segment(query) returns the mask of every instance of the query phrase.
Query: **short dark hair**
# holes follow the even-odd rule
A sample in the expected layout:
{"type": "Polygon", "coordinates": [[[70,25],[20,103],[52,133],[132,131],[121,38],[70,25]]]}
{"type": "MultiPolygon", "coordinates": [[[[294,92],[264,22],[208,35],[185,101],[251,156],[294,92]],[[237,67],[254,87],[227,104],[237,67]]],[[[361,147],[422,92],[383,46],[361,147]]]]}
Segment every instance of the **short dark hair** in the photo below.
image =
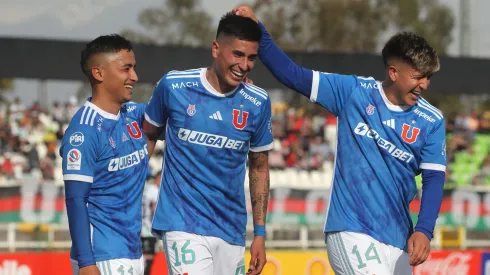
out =
{"type": "Polygon", "coordinates": [[[111,34],[107,35],[100,36],[88,43],[85,48],[81,53],[81,59],[80,64],[83,72],[88,78],[90,75],[90,69],[86,66],[88,66],[88,60],[93,56],[97,54],[104,53],[116,53],[122,50],[132,51],[133,49],[131,42],[125,38],[117,34],[111,34]]]}
{"type": "Polygon", "coordinates": [[[248,41],[259,42],[261,38],[261,32],[260,28],[257,23],[253,20],[249,18],[240,16],[229,12],[220,18],[216,38],[221,34],[227,35],[241,40],[248,41]]]}
{"type": "Polygon", "coordinates": [[[382,50],[383,59],[385,66],[388,66],[389,61],[392,59],[398,59],[408,64],[421,73],[426,76],[428,76],[436,72],[440,69],[440,63],[438,55],[436,51],[429,43],[429,42],[422,37],[412,32],[400,32],[391,37],[382,50]]]}

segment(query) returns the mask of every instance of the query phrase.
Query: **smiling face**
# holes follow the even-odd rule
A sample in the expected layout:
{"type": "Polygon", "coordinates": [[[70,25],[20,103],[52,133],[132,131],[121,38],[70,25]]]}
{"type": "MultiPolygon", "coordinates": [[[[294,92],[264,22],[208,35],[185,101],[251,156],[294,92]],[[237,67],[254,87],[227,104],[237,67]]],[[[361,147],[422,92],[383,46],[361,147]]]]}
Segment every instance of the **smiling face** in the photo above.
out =
{"type": "Polygon", "coordinates": [[[245,79],[247,75],[253,68],[258,55],[258,51],[259,43],[255,41],[247,41],[225,35],[221,35],[217,40],[213,42],[212,49],[212,54],[215,60],[215,68],[220,81],[230,88],[233,88],[237,86],[245,79]]]}
{"type": "Polygon", "coordinates": [[[401,61],[394,61],[388,68],[389,77],[392,83],[393,89],[393,93],[392,97],[397,105],[407,105],[411,106],[415,105],[418,99],[422,93],[426,91],[430,83],[431,74],[425,75],[420,72],[409,65],[401,61]]]}
{"type": "Polygon", "coordinates": [[[97,55],[94,62],[96,62],[100,65],[92,67],[92,72],[94,79],[98,81],[103,88],[108,92],[108,96],[114,100],[114,101],[122,104],[132,100],[132,92],[133,86],[138,79],[138,77],[135,70],[136,64],[134,52],[123,49],[115,53],[105,53],[97,55]]]}
{"type": "Polygon", "coordinates": [[[390,38],[383,48],[382,52],[383,60],[387,73],[387,78],[383,83],[386,95],[391,102],[396,105],[407,105],[411,106],[415,105],[422,93],[426,91],[430,83],[430,77],[440,69],[440,64],[438,55],[434,48],[423,37],[411,32],[402,32],[396,34],[390,38]]]}

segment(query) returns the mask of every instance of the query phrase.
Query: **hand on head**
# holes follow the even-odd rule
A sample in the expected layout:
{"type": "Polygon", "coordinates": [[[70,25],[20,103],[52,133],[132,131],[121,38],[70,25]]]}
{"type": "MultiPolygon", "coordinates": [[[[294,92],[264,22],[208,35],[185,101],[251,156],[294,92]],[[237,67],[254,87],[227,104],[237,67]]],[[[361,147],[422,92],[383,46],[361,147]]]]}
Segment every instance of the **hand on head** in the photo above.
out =
{"type": "Polygon", "coordinates": [[[258,23],[258,19],[255,16],[252,10],[249,6],[245,5],[241,5],[231,10],[232,13],[240,16],[249,18],[253,20],[258,23]]]}

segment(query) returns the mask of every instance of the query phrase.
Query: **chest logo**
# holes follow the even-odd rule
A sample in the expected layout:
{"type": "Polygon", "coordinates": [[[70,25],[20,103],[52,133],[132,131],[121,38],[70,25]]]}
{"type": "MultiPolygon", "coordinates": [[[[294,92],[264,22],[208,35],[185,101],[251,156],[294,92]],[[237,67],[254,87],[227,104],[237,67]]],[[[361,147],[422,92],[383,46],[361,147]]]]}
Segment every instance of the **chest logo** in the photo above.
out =
{"type": "Polygon", "coordinates": [[[373,105],[369,104],[366,108],[366,113],[369,115],[373,115],[375,110],[375,107],[373,105]]]}
{"type": "Polygon", "coordinates": [[[402,131],[401,136],[404,141],[410,144],[411,144],[415,143],[420,132],[420,128],[410,126],[409,124],[404,123],[402,127],[402,131]]]}
{"type": "Polygon", "coordinates": [[[247,123],[247,118],[248,120],[249,113],[245,111],[241,111],[236,109],[233,109],[233,124],[236,129],[243,130],[245,127],[247,123]]]}
{"type": "Polygon", "coordinates": [[[135,139],[140,139],[142,136],[142,132],[139,127],[137,122],[136,121],[130,122],[132,123],[125,125],[127,126],[127,130],[130,136],[135,139]]]}
{"type": "Polygon", "coordinates": [[[196,112],[196,107],[195,103],[194,105],[189,104],[187,109],[187,113],[189,116],[193,116],[196,112]]]}

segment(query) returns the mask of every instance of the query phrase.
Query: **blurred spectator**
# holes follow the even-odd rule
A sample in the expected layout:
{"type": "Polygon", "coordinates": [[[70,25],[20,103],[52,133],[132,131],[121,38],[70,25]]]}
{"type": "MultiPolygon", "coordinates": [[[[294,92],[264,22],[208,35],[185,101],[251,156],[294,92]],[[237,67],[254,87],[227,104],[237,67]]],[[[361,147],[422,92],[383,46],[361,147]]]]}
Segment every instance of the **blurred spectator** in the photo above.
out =
{"type": "Polygon", "coordinates": [[[5,156],[2,163],[1,162],[0,170],[3,175],[8,179],[13,179],[15,175],[14,169],[14,165],[10,157],[10,154],[5,154],[5,156]]]}
{"type": "Polygon", "coordinates": [[[20,119],[23,115],[24,112],[26,108],[22,102],[21,101],[19,97],[18,96],[10,106],[9,108],[10,114],[12,119],[17,120],[15,119],[20,119]]]}
{"type": "Polygon", "coordinates": [[[65,112],[63,107],[60,105],[58,101],[53,102],[53,106],[50,110],[50,114],[55,121],[59,123],[63,123],[68,121],[67,120],[65,116],[65,112]]]}
{"type": "Polygon", "coordinates": [[[51,133],[47,133],[44,138],[44,142],[47,148],[47,152],[45,156],[40,160],[40,168],[42,175],[42,179],[45,181],[53,181],[55,178],[55,172],[57,160],[57,139],[55,134],[51,133]]]}

